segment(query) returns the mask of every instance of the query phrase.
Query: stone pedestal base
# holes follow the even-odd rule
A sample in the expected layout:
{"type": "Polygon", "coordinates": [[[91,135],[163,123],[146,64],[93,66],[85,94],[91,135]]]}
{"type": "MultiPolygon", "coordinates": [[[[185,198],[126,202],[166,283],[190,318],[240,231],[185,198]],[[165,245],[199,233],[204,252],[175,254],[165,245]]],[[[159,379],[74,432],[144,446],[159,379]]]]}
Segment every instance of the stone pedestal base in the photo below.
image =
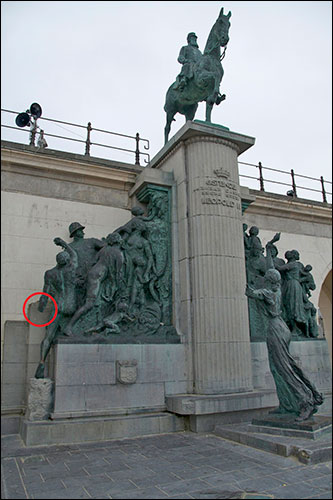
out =
{"type": "Polygon", "coordinates": [[[271,408],[277,405],[278,400],[275,391],[252,391],[239,393],[212,395],[182,394],[166,397],[166,405],[168,411],[180,415],[189,416],[189,426],[191,431],[198,432],[205,432],[213,431],[216,425],[224,423],[228,424],[232,422],[240,422],[244,421],[248,422],[254,417],[258,417],[267,412],[267,408],[271,408]]]}
{"type": "Polygon", "coordinates": [[[22,420],[20,432],[22,439],[26,446],[34,446],[47,445],[105,441],[113,439],[118,439],[183,431],[185,430],[183,418],[178,416],[167,413],[156,413],[158,412],[138,415],[125,415],[110,417],[67,419],[55,421],[30,421],[26,419],[22,420]]]}
{"type": "Polygon", "coordinates": [[[55,347],[55,364],[54,368],[55,386],[55,397],[54,410],[51,415],[51,419],[61,419],[83,417],[97,417],[165,410],[165,395],[186,391],[187,385],[187,377],[184,369],[185,361],[185,349],[183,344],[64,344],[58,343],[55,347]]]}
{"type": "Polygon", "coordinates": [[[268,415],[263,418],[254,418],[252,421],[252,428],[257,431],[269,434],[289,436],[298,437],[302,437],[310,439],[317,439],[324,433],[332,428],[332,418],[328,416],[315,416],[308,420],[301,422],[296,422],[294,416],[286,415],[276,416],[268,415]]]}

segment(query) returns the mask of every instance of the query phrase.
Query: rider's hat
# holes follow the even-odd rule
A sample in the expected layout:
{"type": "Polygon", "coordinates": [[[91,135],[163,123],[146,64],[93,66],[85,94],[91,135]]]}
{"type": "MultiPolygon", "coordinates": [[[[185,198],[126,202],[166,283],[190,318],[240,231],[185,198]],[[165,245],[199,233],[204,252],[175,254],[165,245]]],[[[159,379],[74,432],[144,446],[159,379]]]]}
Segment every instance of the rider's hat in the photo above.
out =
{"type": "Polygon", "coordinates": [[[188,42],[190,38],[193,37],[197,38],[196,34],[194,32],[190,32],[187,36],[187,40],[188,42]]]}
{"type": "Polygon", "coordinates": [[[70,236],[71,238],[78,229],[82,229],[86,228],[78,222],[73,222],[69,225],[69,230],[70,236]]]}

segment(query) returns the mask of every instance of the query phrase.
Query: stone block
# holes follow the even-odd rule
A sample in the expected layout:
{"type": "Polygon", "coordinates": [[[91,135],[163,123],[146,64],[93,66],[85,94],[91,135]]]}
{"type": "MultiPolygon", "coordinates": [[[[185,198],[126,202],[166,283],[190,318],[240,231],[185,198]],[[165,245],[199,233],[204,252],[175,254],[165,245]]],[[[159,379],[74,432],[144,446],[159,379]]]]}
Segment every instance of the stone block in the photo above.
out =
{"type": "Polygon", "coordinates": [[[29,420],[43,420],[48,419],[53,408],[54,398],[54,384],[52,380],[45,378],[41,379],[31,378],[30,381],[28,399],[26,417],[29,420]]]}
{"type": "Polygon", "coordinates": [[[104,422],[104,439],[127,437],[132,437],[141,435],[154,434],[158,434],[160,431],[160,423],[158,418],[150,416],[145,415],[138,419],[134,416],[133,417],[129,416],[127,419],[119,420],[119,418],[115,418],[111,420],[104,422]]]}
{"type": "Polygon", "coordinates": [[[182,415],[205,415],[221,413],[238,412],[247,410],[267,408],[273,406],[277,400],[275,392],[263,391],[253,391],[247,392],[229,394],[209,395],[185,394],[169,396],[166,399],[167,410],[182,415]]]}
{"type": "Polygon", "coordinates": [[[73,386],[69,385],[65,386],[60,386],[58,387],[55,381],[55,393],[54,412],[62,412],[66,411],[68,412],[81,410],[81,411],[85,409],[85,388],[83,385],[77,386],[79,385],[73,386]]]}
{"type": "Polygon", "coordinates": [[[15,384],[19,381],[22,381],[22,384],[25,380],[26,368],[25,363],[21,361],[22,362],[14,362],[12,363],[4,362],[3,366],[3,370],[2,383],[5,384],[15,384]]]}
{"type": "Polygon", "coordinates": [[[27,346],[27,357],[28,363],[33,363],[38,364],[40,360],[40,342],[38,343],[32,343],[27,346]]]}
{"type": "Polygon", "coordinates": [[[116,384],[115,369],[115,363],[113,362],[104,363],[104,362],[79,363],[58,363],[56,379],[57,386],[67,386],[107,384],[116,384]]]}
{"type": "Polygon", "coordinates": [[[13,361],[24,362],[26,358],[27,352],[27,347],[26,345],[21,343],[15,344],[9,344],[5,343],[3,349],[3,358],[7,361],[13,361]]]}
{"type": "Polygon", "coordinates": [[[181,381],[170,382],[166,382],[164,383],[165,389],[165,393],[166,397],[169,395],[175,394],[186,393],[187,391],[187,380],[182,380],[184,381],[179,380],[181,381]]]}
{"type": "Polygon", "coordinates": [[[177,432],[186,430],[185,429],[185,423],[183,417],[178,416],[176,415],[164,414],[159,417],[159,432],[162,433],[177,432]]]}
{"type": "Polygon", "coordinates": [[[46,420],[43,426],[44,422],[32,422],[25,419],[21,422],[20,430],[20,434],[22,439],[26,446],[42,445],[47,444],[53,444],[55,443],[50,441],[50,428],[46,420]]]}
{"type": "MultiPolygon", "coordinates": [[[[101,346],[98,344],[80,344],[60,343],[60,340],[56,347],[56,364],[67,363],[85,363],[89,358],[89,362],[99,362],[101,359],[101,346]]],[[[113,346],[109,345],[105,345],[106,350],[111,350],[113,346]]]]}
{"type": "MultiPolygon", "coordinates": [[[[97,420],[93,419],[83,422],[78,421],[74,423],[75,422],[67,422],[62,423],[61,431],[63,442],[68,443],[76,443],[94,441],[98,441],[102,439],[103,433],[104,424],[103,420],[97,420]]],[[[60,442],[59,439],[59,430],[58,433],[51,432],[50,435],[54,443],[60,442]]],[[[54,430],[51,428],[52,432],[54,430]]]]}
{"type": "Polygon", "coordinates": [[[140,415],[123,415],[111,417],[95,418],[85,418],[68,420],[32,422],[23,418],[20,433],[22,438],[26,446],[81,443],[93,441],[101,441],[111,439],[118,439],[139,436],[182,431],[184,430],[184,421],[182,417],[160,412],[140,415]]]}
{"type": "Polygon", "coordinates": [[[12,383],[7,384],[3,383],[1,387],[1,402],[2,408],[10,408],[23,407],[26,402],[26,387],[23,382],[18,384],[12,383]]]}
{"type": "Polygon", "coordinates": [[[19,433],[21,416],[17,415],[4,415],[2,416],[1,417],[1,433],[2,437],[4,435],[17,434],[19,433]]]}
{"type": "Polygon", "coordinates": [[[5,344],[10,345],[25,344],[27,340],[28,329],[29,325],[26,321],[6,321],[4,326],[5,328],[5,344]]]}

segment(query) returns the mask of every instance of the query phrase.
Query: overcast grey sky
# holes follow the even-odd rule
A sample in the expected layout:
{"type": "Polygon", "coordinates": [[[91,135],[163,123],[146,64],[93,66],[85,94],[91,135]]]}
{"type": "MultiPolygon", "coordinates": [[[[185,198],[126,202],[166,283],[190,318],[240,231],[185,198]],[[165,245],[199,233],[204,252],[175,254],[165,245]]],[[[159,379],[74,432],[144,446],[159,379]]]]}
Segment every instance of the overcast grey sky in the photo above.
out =
{"type": "MultiPolygon", "coordinates": [[[[44,117],[85,125],[91,120],[93,127],[130,135],[139,134],[150,141],[151,158],[163,147],[165,119],[164,104],[166,91],[181,69],[177,59],[181,46],[186,45],[187,32],[196,31],[199,47],[203,51],[209,32],[217,18],[221,7],[232,12],[229,44],[223,61],[224,75],[220,89],[228,98],[212,110],[212,122],[229,127],[233,131],[255,137],[257,143],[238,160],[284,170],[294,169],[296,173],[331,180],[332,146],[332,101],[332,53],[331,1],[309,1],[134,1],[37,1],[2,1],[2,108],[23,112],[35,101],[42,106],[44,117]]],[[[104,152],[95,145],[90,153],[94,156],[104,156],[132,163],[133,155],[129,153],[104,152]]],[[[3,138],[28,143],[27,132],[3,132],[3,138]]],[[[133,149],[135,144],[125,143],[95,135],[91,139],[133,149]]],[[[39,121],[45,132],[69,135],[62,127],[52,128],[50,123],[39,121]]],[[[172,126],[170,137],[184,124],[184,117],[178,114],[172,126]]],[[[66,149],[59,141],[50,137],[47,141],[51,149],[66,149]]],[[[200,103],[195,119],[205,120],[205,103],[200,103]]],[[[66,150],[84,153],[84,145],[72,143],[66,150]]],[[[76,129],[73,138],[85,138],[85,130],[76,129]]],[[[271,173],[271,178],[289,182],[289,180],[271,173]]],[[[15,115],[10,115],[11,124],[15,126],[15,115]]],[[[267,190],[276,191],[275,187],[266,185],[267,190]]]]}

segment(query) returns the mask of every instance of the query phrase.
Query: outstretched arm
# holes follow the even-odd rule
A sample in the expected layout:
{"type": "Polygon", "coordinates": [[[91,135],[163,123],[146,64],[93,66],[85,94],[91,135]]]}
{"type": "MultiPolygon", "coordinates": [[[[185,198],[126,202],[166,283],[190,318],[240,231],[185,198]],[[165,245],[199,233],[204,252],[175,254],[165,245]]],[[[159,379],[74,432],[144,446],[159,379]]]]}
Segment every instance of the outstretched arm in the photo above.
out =
{"type": "Polygon", "coordinates": [[[76,269],[78,266],[78,261],[77,252],[67,244],[64,240],[59,237],[57,237],[53,240],[56,245],[60,246],[66,250],[70,256],[72,264],[76,269]]]}
{"type": "Polygon", "coordinates": [[[97,239],[98,238],[94,238],[94,243],[95,249],[100,249],[106,246],[106,241],[97,239]]]}
{"type": "Polygon", "coordinates": [[[255,289],[252,287],[248,285],[246,285],[245,295],[251,298],[257,299],[260,300],[264,300],[264,296],[261,290],[255,289]]]}
{"type": "Polygon", "coordinates": [[[271,252],[272,247],[275,242],[279,241],[281,232],[279,232],[274,235],[274,236],[266,245],[266,262],[267,264],[266,269],[274,269],[275,267],[273,259],[271,252]]]}

